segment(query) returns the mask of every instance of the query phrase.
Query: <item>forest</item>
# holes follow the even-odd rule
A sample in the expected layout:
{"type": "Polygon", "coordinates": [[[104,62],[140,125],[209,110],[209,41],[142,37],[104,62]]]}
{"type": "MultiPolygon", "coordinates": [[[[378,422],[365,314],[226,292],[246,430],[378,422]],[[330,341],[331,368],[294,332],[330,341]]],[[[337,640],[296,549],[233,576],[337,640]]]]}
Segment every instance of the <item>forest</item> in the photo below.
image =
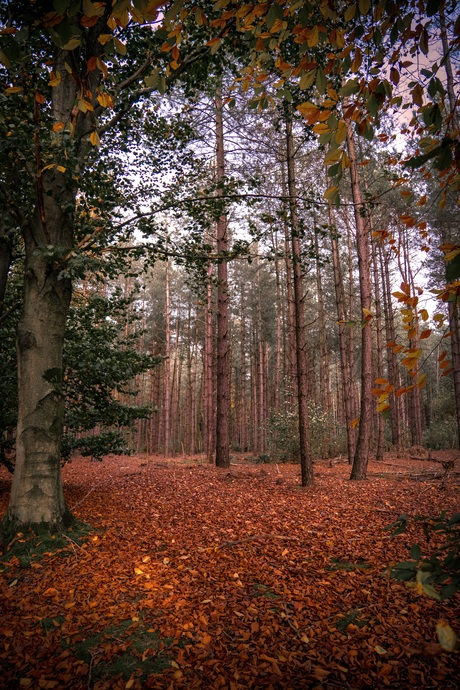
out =
{"type": "Polygon", "coordinates": [[[456,0],[270,0],[256,4],[229,0],[105,0],[0,1],[0,381],[0,668],[0,688],[281,688],[458,687],[458,626],[460,577],[459,450],[460,428],[460,239],[458,210],[460,179],[459,64],[460,24],[456,0]]]}

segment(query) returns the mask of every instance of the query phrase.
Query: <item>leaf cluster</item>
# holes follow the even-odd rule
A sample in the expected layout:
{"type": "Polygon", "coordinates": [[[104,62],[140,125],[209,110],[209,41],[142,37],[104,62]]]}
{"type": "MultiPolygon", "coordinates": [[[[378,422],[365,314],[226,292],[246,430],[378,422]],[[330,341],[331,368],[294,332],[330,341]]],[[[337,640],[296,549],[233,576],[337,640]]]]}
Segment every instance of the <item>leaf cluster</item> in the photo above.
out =
{"type": "Polygon", "coordinates": [[[460,589],[460,513],[455,514],[449,519],[444,511],[437,517],[418,516],[412,519],[405,515],[400,516],[397,521],[385,528],[393,531],[393,537],[404,532],[411,525],[422,527],[427,546],[435,535],[441,536],[441,544],[436,546],[428,555],[424,555],[421,546],[417,544],[412,547],[409,560],[397,564],[390,569],[390,577],[406,582],[420,594],[425,594],[439,601],[447,600],[460,589]]]}

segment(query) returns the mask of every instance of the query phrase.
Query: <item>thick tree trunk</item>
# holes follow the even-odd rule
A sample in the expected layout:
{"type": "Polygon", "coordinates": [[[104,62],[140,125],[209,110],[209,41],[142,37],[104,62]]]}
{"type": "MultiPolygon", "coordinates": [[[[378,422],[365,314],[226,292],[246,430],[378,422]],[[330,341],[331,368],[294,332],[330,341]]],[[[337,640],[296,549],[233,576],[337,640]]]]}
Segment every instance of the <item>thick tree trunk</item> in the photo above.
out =
{"type": "Polygon", "coordinates": [[[303,299],[303,288],[300,243],[299,237],[300,227],[297,214],[295,164],[292,130],[292,120],[287,107],[285,113],[288,184],[290,202],[291,236],[295,316],[297,383],[301,475],[302,487],[313,483],[314,478],[310,442],[310,435],[308,411],[308,371],[305,332],[305,323],[303,299]]]}
{"type": "MultiPolygon", "coordinates": [[[[16,444],[16,460],[9,506],[6,521],[17,527],[42,522],[49,530],[58,530],[73,521],[64,501],[60,467],[60,446],[64,419],[63,374],[62,356],[65,326],[71,299],[71,281],[61,275],[63,257],[68,256],[74,245],[73,230],[75,202],[77,189],[73,171],[44,168],[41,137],[40,106],[35,103],[35,122],[36,204],[32,219],[23,229],[26,259],[23,308],[18,327],[17,342],[18,364],[18,422],[16,444]],[[49,247],[53,248],[54,256],[49,255],[49,247]]],[[[68,67],[76,62],[69,51],[61,50],[56,53],[53,69],[62,76],[59,84],[53,88],[52,116],[56,123],[72,124],[74,135],[74,154],[83,172],[88,144],[88,133],[93,129],[93,114],[74,110],[82,75],[70,74],[68,67]]],[[[101,74],[98,69],[84,75],[86,86],[96,104],[97,87],[101,74]]],[[[95,41],[96,51],[102,50],[102,46],[95,41]]],[[[59,146],[54,146],[53,151],[59,152],[59,146]]]]}
{"type": "MultiPolygon", "coordinates": [[[[51,529],[61,529],[73,521],[64,501],[60,465],[60,445],[64,419],[63,372],[62,356],[65,326],[71,298],[71,281],[60,276],[61,268],[58,263],[40,253],[40,246],[51,243],[62,248],[70,249],[72,245],[72,219],[63,212],[52,196],[44,194],[42,213],[37,209],[33,219],[24,232],[26,256],[23,309],[18,326],[17,339],[18,367],[18,394],[19,402],[15,468],[7,518],[16,527],[45,522],[51,529]]],[[[62,206],[74,203],[64,189],[60,189],[62,206]]],[[[55,175],[51,176],[54,193],[59,182],[55,175]]]]}
{"type": "Polygon", "coordinates": [[[365,219],[361,214],[363,209],[358,169],[357,157],[351,125],[349,123],[348,128],[347,140],[350,163],[351,182],[355,216],[360,293],[361,315],[363,322],[361,341],[361,403],[358,435],[351,475],[352,480],[361,480],[366,478],[370,446],[372,414],[372,334],[370,323],[365,317],[371,313],[371,294],[370,259],[368,229],[365,219]]]}
{"type": "MultiPolygon", "coordinates": [[[[216,465],[220,467],[230,467],[229,444],[230,381],[229,358],[228,325],[228,291],[227,260],[223,257],[218,264],[217,276],[218,280],[217,295],[217,385],[216,436],[216,465]]],[[[218,90],[215,101],[216,109],[216,148],[217,180],[222,182],[225,172],[224,164],[225,162],[221,92],[218,90]]],[[[228,250],[227,221],[226,215],[222,213],[217,224],[217,252],[221,256],[228,250]]]]}

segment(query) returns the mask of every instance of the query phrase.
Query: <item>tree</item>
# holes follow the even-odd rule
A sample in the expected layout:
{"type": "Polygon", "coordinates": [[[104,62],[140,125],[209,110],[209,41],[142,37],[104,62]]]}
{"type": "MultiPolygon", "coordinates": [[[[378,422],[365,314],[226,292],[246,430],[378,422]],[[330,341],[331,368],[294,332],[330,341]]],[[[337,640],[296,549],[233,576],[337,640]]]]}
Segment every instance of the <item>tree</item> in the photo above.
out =
{"type": "MultiPolygon", "coordinates": [[[[6,521],[14,526],[39,522],[57,530],[72,520],[63,497],[60,475],[60,446],[64,419],[63,372],[62,357],[65,327],[72,294],[71,272],[65,270],[76,251],[75,214],[80,181],[90,161],[95,156],[101,135],[119,124],[136,101],[154,87],[138,86],[157,57],[159,38],[153,35],[148,25],[157,18],[157,10],[143,6],[141,11],[126,3],[100,4],[59,1],[52,11],[44,14],[42,6],[25,3],[2,5],[3,42],[2,57],[2,135],[6,136],[15,124],[14,111],[22,107],[28,115],[18,123],[14,164],[18,172],[26,177],[34,192],[26,198],[29,205],[21,228],[25,247],[24,301],[18,327],[18,392],[19,406],[16,448],[16,465],[6,521]],[[128,73],[127,48],[120,39],[131,19],[135,22],[145,22],[145,28],[140,30],[138,42],[132,40],[130,47],[135,69],[128,73]],[[111,63],[114,76],[113,94],[120,98],[116,113],[99,127],[98,119],[115,103],[104,82],[109,73],[108,59],[111,63]],[[148,43],[150,54],[144,52],[148,43]]],[[[184,64],[173,79],[184,70],[184,64]]],[[[88,243],[84,238],[79,248],[88,243]]]]}

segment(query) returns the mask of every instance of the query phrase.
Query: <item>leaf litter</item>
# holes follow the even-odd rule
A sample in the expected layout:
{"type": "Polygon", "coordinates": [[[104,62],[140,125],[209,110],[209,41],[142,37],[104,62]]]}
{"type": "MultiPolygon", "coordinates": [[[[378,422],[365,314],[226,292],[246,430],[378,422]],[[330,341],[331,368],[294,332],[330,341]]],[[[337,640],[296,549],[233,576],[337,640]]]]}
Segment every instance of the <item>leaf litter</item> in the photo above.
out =
{"type": "MultiPolygon", "coordinates": [[[[458,633],[459,593],[441,604],[384,576],[387,567],[407,558],[412,544],[410,531],[393,539],[384,528],[401,514],[434,514],[458,511],[458,485],[452,480],[443,483],[410,481],[414,465],[401,464],[401,473],[386,474],[382,463],[371,463],[368,482],[348,482],[348,466],[316,463],[315,487],[300,491],[298,466],[235,464],[228,473],[194,459],[108,458],[101,464],[80,458],[63,468],[66,499],[78,520],[91,526],[82,536],[59,541],[59,548],[31,555],[33,535],[21,535],[13,547],[24,545],[27,561],[11,548],[3,553],[0,565],[0,646],[1,688],[71,688],[244,689],[367,688],[458,687],[458,651],[454,630],[458,633]]],[[[6,511],[10,483],[2,473],[0,504],[6,511]]]]}

